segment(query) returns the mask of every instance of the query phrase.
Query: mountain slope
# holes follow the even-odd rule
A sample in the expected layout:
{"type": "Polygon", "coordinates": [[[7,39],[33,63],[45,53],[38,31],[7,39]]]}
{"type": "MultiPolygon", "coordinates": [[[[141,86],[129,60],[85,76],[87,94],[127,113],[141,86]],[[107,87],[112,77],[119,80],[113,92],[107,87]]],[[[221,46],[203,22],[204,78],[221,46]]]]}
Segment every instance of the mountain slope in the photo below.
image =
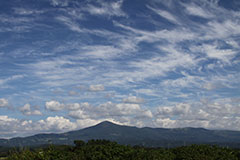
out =
{"type": "Polygon", "coordinates": [[[21,138],[13,138],[9,140],[0,139],[0,146],[34,146],[48,144],[65,144],[72,145],[74,140],[82,140],[86,141],[92,139],[105,139],[113,141],[116,141],[121,144],[137,145],[141,145],[151,147],[172,147],[191,144],[214,144],[225,145],[235,147],[240,147],[240,144],[236,143],[240,141],[240,131],[209,130],[200,128],[178,128],[174,129],[156,128],[148,128],[150,127],[141,128],[126,126],[119,125],[109,122],[105,121],[97,125],[76,131],[72,131],[60,134],[40,134],[32,136],[21,138]]]}

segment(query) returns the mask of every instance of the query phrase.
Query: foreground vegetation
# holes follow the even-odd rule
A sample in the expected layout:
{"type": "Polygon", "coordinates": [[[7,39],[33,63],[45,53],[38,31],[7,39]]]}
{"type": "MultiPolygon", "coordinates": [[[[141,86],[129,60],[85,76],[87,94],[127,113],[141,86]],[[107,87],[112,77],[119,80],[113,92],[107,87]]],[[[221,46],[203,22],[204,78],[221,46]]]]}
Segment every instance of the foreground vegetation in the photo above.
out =
{"type": "Polygon", "coordinates": [[[105,140],[91,140],[86,143],[79,140],[74,142],[76,146],[68,146],[64,145],[58,146],[53,145],[46,147],[34,149],[26,149],[10,151],[8,156],[3,159],[12,160],[240,160],[240,149],[232,149],[215,146],[207,145],[195,145],[173,148],[169,149],[159,148],[146,148],[138,146],[134,146],[134,147],[117,144],[118,143],[105,140]]]}

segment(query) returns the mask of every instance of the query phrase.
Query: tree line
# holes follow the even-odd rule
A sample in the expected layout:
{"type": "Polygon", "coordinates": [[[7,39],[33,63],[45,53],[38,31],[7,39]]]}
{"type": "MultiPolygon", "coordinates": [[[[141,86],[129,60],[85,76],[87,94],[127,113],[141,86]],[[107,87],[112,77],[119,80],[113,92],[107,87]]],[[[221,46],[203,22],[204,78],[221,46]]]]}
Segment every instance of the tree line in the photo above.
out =
{"type": "Polygon", "coordinates": [[[240,149],[235,149],[213,145],[195,145],[185,146],[173,148],[148,148],[140,146],[121,145],[117,143],[106,140],[90,140],[86,142],[79,140],[74,141],[75,146],[61,145],[52,145],[45,147],[30,149],[13,150],[9,151],[7,157],[4,159],[11,160],[240,160],[240,149]]]}

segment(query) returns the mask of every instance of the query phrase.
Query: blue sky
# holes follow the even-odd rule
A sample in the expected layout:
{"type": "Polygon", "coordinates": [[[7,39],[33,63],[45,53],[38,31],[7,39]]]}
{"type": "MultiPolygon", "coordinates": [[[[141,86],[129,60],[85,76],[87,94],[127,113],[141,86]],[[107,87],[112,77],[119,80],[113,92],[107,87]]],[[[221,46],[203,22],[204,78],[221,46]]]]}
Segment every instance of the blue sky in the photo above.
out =
{"type": "Polygon", "coordinates": [[[240,9],[240,2],[235,0],[113,0],[11,0],[0,2],[0,133],[3,138],[32,135],[37,133],[62,132],[83,128],[107,120],[120,124],[137,126],[162,127],[172,128],[177,127],[201,127],[213,129],[222,129],[239,130],[240,126],[240,9]]]}

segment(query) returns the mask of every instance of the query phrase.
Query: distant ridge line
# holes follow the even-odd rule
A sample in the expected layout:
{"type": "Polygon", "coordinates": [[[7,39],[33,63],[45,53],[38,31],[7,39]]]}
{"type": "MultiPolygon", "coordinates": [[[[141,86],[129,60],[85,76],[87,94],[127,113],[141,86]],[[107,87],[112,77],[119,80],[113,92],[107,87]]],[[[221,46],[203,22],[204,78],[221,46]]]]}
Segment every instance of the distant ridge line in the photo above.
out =
{"type": "Polygon", "coordinates": [[[134,145],[138,145],[152,147],[173,147],[185,145],[196,144],[209,144],[233,147],[240,148],[240,131],[216,130],[211,130],[203,128],[185,127],[187,128],[154,128],[148,127],[138,128],[134,126],[119,125],[109,121],[104,121],[93,126],[87,127],[79,130],[71,131],[63,133],[49,133],[37,134],[32,136],[24,137],[17,137],[9,139],[0,139],[0,146],[14,147],[23,146],[33,146],[46,145],[50,143],[59,145],[63,144],[72,145],[74,140],[80,140],[87,141],[93,139],[104,139],[108,140],[115,141],[121,144],[134,145]]]}

